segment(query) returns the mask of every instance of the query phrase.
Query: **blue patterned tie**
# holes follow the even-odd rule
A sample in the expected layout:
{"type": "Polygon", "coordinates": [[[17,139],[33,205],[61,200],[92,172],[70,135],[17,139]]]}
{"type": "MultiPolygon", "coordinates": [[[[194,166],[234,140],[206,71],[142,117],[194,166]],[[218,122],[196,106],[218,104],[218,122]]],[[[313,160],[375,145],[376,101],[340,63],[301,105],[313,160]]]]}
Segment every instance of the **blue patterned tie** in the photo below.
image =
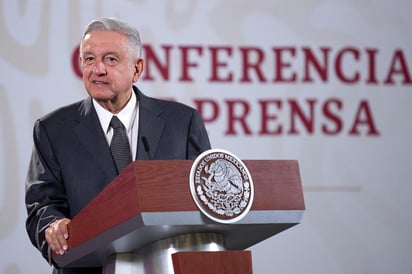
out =
{"type": "Polygon", "coordinates": [[[124,125],[121,122],[116,116],[113,116],[111,120],[110,125],[113,130],[113,137],[110,146],[113,158],[116,164],[118,172],[119,174],[132,160],[128,139],[124,125]]]}

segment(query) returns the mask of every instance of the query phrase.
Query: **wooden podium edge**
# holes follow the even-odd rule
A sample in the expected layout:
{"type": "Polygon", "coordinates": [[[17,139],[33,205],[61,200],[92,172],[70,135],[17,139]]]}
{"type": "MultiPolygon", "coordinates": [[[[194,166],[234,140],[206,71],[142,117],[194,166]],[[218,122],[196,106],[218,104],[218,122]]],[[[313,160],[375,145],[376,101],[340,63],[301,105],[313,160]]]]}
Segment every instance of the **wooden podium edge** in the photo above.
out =
{"type": "MultiPolygon", "coordinates": [[[[75,255],[85,255],[97,248],[106,245],[108,248],[98,248],[96,255],[99,261],[104,260],[105,253],[117,252],[111,243],[104,240],[124,237],[133,232],[144,230],[146,224],[141,215],[162,211],[166,212],[184,212],[191,211],[198,212],[190,193],[188,182],[188,176],[193,160],[177,160],[171,161],[157,160],[149,161],[136,161],[129,165],[124,172],[117,177],[100,193],[75,217],[69,225],[70,236],[69,241],[69,252],[63,256],[55,255],[54,259],[61,266],[76,264],[76,261],[83,261],[75,255]],[[159,200],[159,196],[164,198],[160,204],[159,200]],[[177,193],[174,184],[178,186],[177,193]],[[156,176],[152,176],[155,171],[156,176]]],[[[250,171],[255,187],[255,199],[250,211],[280,210],[291,211],[304,211],[305,208],[298,164],[297,160],[242,160],[250,171]]],[[[236,240],[244,238],[243,233],[256,230],[263,240],[299,223],[300,219],[289,223],[245,224],[239,225],[235,224],[227,229],[227,225],[205,226],[206,230],[222,230],[232,244],[232,248],[245,247],[240,244],[236,245],[236,240]],[[227,230],[233,230],[233,233],[226,233],[227,230]]],[[[256,243],[256,239],[248,242],[250,245],[256,243]]]]}

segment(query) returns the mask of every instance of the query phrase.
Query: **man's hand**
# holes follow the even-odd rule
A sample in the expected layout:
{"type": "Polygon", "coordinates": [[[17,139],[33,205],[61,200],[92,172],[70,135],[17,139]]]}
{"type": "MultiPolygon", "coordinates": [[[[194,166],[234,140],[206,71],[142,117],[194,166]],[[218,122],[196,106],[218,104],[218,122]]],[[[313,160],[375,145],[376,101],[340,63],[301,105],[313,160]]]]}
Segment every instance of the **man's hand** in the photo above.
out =
{"type": "Polygon", "coordinates": [[[67,218],[63,218],[55,221],[52,223],[50,225],[45,231],[45,236],[51,250],[57,254],[63,255],[65,251],[69,250],[68,249],[68,245],[67,240],[69,237],[67,225],[71,220],[67,218]]]}

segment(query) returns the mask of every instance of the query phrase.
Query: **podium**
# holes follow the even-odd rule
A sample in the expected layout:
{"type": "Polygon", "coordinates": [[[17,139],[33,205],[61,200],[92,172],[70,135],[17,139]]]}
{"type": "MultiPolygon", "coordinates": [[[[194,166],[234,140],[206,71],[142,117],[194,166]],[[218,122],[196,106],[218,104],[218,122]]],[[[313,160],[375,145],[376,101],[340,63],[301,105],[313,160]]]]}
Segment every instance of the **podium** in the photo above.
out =
{"type": "Polygon", "coordinates": [[[252,273],[251,253],[245,249],[293,226],[301,222],[305,208],[298,163],[294,160],[243,160],[253,178],[254,190],[254,201],[247,215],[236,223],[224,224],[212,221],[200,212],[192,198],[189,186],[189,174],[193,160],[156,160],[142,161],[138,160],[132,163],[104,189],[82,210],[74,217],[69,225],[68,251],[63,255],[54,255],[53,259],[61,267],[87,267],[104,266],[104,273],[140,273],[144,274],[173,273],[177,274],[196,273],[252,273]]]}

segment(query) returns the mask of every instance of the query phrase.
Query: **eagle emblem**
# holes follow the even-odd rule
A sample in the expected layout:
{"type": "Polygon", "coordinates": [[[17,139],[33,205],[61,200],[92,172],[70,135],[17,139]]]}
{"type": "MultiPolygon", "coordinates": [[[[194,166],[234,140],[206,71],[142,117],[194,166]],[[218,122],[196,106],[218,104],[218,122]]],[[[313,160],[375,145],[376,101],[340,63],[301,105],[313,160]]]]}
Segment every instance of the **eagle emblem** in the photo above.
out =
{"type": "Polygon", "coordinates": [[[194,162],[191,169],[190,182],[191,193],[194,200],[199,209],[207,216],[215,221],[223,223],[230,223],[237,222],[246,215],[252,205],[253,197],[253,186],[252,179],[248,170],[244,163],[230,152],[224,150],[215,149],[206,151],[199,156],[194,162]]]}

